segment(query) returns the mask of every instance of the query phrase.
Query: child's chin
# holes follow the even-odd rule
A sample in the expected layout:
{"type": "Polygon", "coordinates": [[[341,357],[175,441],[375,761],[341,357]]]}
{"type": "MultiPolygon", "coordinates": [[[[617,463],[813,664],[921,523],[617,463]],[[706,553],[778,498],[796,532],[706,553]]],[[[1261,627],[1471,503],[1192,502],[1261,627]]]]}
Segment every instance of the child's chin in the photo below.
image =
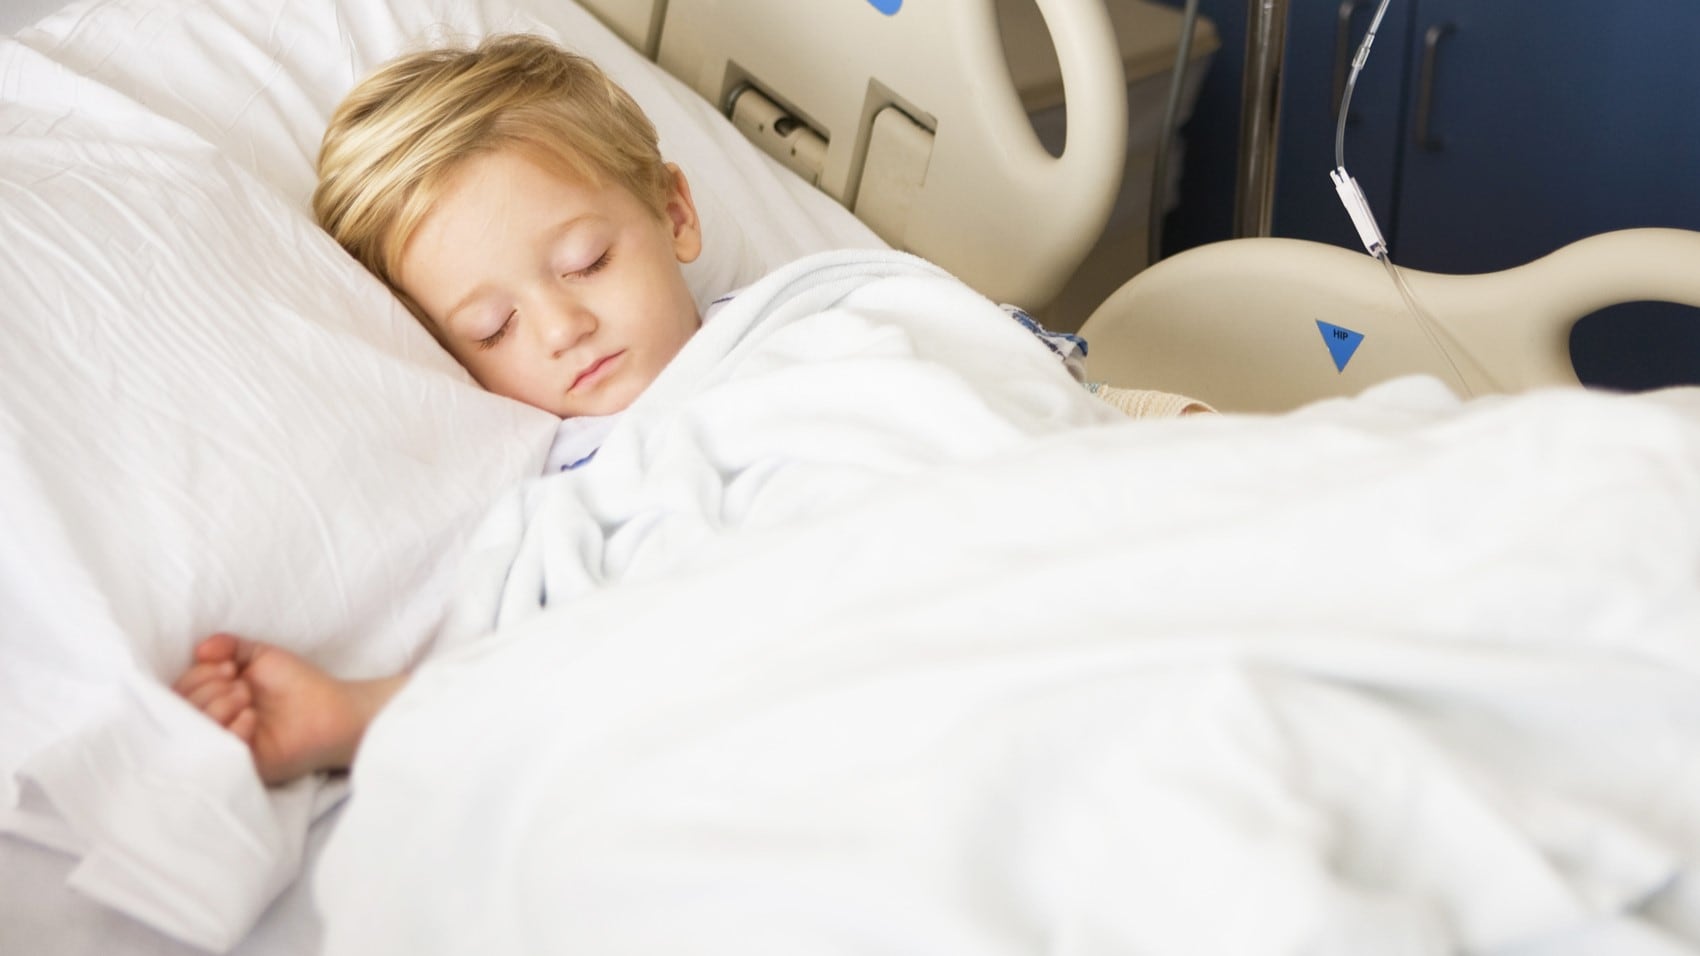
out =
{"type": "Polygon", "coordinates": [[[624,411],[632,404],[629,399],[612,399],[587,403],[562,417],[600,417],[614,415],[624,411]]]}

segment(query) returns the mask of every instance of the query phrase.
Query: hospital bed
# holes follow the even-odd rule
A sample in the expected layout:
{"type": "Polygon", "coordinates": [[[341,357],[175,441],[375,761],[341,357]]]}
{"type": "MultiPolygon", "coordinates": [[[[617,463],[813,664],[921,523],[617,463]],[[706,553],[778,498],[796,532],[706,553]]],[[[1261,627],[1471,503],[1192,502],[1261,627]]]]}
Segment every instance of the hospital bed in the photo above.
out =
{"type": "Polygon", "coordinates": [[[1556,329],[1609,301],[1651,297],[1697,304],[1694,235],[1657,230],[1598,237],[1499,276],[1407,276],[1434,334],[1423,331],[1379,264],[1352,252],[1283,240],[1241,240],[1174,256],[1131,280],[1087,322],[1093,377],[1196,394],[1237,415],[1130,423],[1092,402],[990,303],[1044,307],[1097,238],[1118,189],[1126,118],[1119,64],[1101,8],[1078,0],[1038,3],[1059,50],[1071,134],[1060,158],[1041,150],[1003,73],[989,4],[441,1],[96,0],[73,4],[0,44],[0,316],[7,329],[0,394],[0,951],[21,953],[718,952],[1700,952],[1700,655],[1700,401],[1690,389],[1616,397],[1571,388],[1556,329]],[[595,58],[649,111],[701,204],[706,252],[686,273],[700,301],[824,255],[868,281],[750,346],[768,360],[716,373],[717,318],[581,481],[532,482],[554,421],[478,390],[391,297],[310,223],[311,166],[326,116],[358,76],[404,49],[501,31],[541,31],[595,58]],[[197,636],[222,628],[285,644],[348,677],[425,664],[373,733],[354,778],[261,788],[241,747],[166,690],[197,636]],[[539,545],[588,586],[584,599],[482,634],[470,609],[527,566],[511,536],[541,512],[586,514],[590,538],[539,545]],[[887,247],[918,252],[978,290],[968,294],[887,247]],[[809,375],[765,374],[803,356],[809,375]]]}

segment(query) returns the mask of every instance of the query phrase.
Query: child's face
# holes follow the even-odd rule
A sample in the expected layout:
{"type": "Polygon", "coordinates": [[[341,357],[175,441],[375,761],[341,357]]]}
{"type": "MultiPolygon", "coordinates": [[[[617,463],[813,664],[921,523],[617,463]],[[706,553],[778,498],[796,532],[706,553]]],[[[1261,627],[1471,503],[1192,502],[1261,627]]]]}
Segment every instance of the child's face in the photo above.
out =
{"type": "Polygon", "coordinates": [[[504,150],[468,159],[404,248],[397,281],[436,325],[440,340],[484,388],[566,417],[609,414],[623,410],[650,384],[699,326],[699,317],[679,266],[701,252],[700,226],[683,174],[677,170],[664,219],[621,186],[595,187],[543,168],[518,151],[504,150]]]}

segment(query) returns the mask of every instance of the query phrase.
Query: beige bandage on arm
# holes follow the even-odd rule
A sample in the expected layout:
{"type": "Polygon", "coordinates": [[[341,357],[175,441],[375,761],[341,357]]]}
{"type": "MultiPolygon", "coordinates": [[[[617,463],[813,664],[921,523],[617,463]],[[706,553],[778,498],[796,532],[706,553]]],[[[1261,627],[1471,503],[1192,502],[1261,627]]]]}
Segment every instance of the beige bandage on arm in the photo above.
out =
{"type": "Polygon", "coordinates": [[[1133,418],[1177,417],[1182,415],[1200,413],[1212,413],[1216,410],[1206,403],[1183,395],[1156,390],[1126,389],[1105,385],[1100,385],[1092,391],[1096,397],[1133,418]]]}

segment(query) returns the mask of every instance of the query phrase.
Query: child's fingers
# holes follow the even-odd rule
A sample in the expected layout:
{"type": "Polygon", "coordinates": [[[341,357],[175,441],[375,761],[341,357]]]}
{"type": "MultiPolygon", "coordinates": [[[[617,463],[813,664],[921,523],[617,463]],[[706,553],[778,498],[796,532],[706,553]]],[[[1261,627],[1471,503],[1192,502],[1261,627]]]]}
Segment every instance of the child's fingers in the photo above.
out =
{"type": "Polygon", "coordinates": [[[185,695],[185,699],[194,707],[204,712],[215,702],[231,694],[238,685],[235,681],[213,681],[202,685],[190,694],[185,695]]]}
{"type": "Polygon", "coordinates": [[[234,678],[236,673],[236,665],[229,661],[196,664],[183,673],[173,685],[173,690],[183,697],[190,697],[210,682],[227,682],[234,678]]]}
{"type": "Polygon", "coordinates": [[[218,662],[218,660],[229,660],[236,657],[236,634],[213,634],[195,646],[195,662],[218,662]]]}
{"type": "Polygon", "coordinates": [[[253,641],[244,641],[235,634],[217,633],[195,645],[195,662],[211,663],[220,660],[233,660],[237,663],[245,663],[248,658],[253,657],[253,641]]]}
{"type": "Polygon", "coordinates": [[[222,725],[229,726],[251,703],[251,697],[246,685],[241,683],[237,683],[230,686],[227,692],[213,698],[199,708],[212,720],[222,725]]]}
{"type": "Polygon", "coordinates": [[[246,707],[225,725],[228,730],[234,734],[246,744],[252,744],[258,719],[256,711],[251,707],[246,707]]]}
{"type": "Polygon", "coordinates": [[[235,662],[239,668],[245,668],[251,664],[255,658],[265,646],[260,642],[237,637],[231,637],[235,643],[234,658],[235,662]]]}

